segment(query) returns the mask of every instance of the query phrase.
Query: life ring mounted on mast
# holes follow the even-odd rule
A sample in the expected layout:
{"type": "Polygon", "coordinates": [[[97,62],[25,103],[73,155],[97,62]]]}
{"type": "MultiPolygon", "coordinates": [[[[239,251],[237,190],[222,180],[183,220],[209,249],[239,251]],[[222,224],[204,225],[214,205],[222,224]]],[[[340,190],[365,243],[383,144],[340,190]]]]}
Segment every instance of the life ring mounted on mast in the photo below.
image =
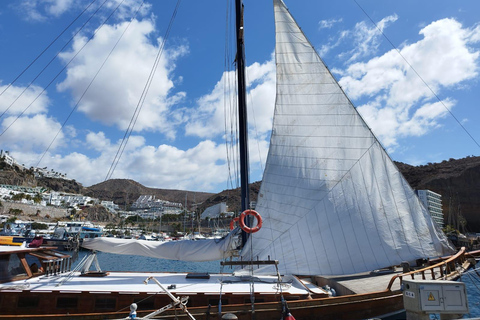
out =
{"type": "Polygon", "coordinates": [[[239,220],[240,228],[247,233],[254,233],[260,230],[263,222],[261,217],[259,213],[254,210],[249,209],[242,212],[239,220]],[[245,219],[247,215],[251,215],[255,217],[257,221],[257,222],[256,226],[252,227],[248,227],[245,223],[245,219]]]}

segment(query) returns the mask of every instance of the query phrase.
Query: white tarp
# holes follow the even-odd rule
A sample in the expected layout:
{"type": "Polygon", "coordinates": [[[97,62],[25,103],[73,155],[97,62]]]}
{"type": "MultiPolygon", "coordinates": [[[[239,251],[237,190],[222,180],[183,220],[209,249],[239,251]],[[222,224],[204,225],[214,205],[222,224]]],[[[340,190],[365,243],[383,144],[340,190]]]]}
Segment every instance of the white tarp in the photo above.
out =
{"type": "Polygon", "coordinates": [[[263,218],[263,228],[250,237],[242,252],[243,259],[278,259],[281,273],[309,275],[319,274],[326,275],[358,273],[427,257],[437,257],[453,251],[442,231],[437,230],[430,216],[413,191],[386,153],[297,25],[281,0],[275,0],[277,91],[274,124],[264,176],[256,208],[263,218]]]}
{"type": "Polygon", "coordinates": [[[227,211],[227,207],[226,202],[222,202],[215,205],[209,207],[205,209],[201,215],[201,219],[210,218],[218,218],[221,214],[222,213],[226,213],[227,211]]]}
{"type": "Polygon", "coordinates": [[[221,260],[230,257],[238,246],[238,237],[235,232],[231,232],[229,235],[221,239],[184,240],[174,241],[153,241],[129,239],[110,238],[106,237],[84,239],[82,245],[83,248],[105,252],[127,255],[137,255],[164,259],[188,261],[208,261],[221,260]]]}

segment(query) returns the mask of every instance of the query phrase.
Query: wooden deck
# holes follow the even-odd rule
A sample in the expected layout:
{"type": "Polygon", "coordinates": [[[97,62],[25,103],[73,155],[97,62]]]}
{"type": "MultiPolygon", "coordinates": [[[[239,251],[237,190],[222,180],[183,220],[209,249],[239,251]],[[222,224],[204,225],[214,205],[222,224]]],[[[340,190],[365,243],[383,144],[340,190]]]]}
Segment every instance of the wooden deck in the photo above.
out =
{"type": "MultiPolygon", "coordinates": [[[[330,276],[316,277],[316,281],[323,286],[328,285],[334,289],[340,295],[344,295],[359,294],[375,292],[381,292],[386,290],[389,283],[393,276],[401,274],[401,269],[389,272],[375,275],[371,273],[363,273],[344,276],[330,276]]],[[[400,289],[400,282],[396,281],[390,290],[395,291],[400,289]]]]}

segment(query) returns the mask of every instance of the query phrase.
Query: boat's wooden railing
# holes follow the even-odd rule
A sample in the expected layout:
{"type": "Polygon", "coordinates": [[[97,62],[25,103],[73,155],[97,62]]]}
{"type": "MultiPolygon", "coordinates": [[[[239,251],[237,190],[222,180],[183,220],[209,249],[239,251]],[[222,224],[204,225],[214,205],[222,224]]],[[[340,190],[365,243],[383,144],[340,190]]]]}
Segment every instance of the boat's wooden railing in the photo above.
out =
{"type": "Polygon", "coordinates": [[[44,251],[32,252],[29,254],[38,258],[42,266],[45,275],[51,276],[67,272],[71,270],[72,263],[71,256],[54,250],[42,250],[44,251]]]}
{"type": "Polygon", "coordinates": [[[395,281],[399,278],[401,286],[404,278],[409,277],[412,279],[418,279],[427,280],[427,278],[431,280],[446,279],[456,275],[459,275],[457,267],[463,265],[467,258],[466,255],[466,250],[463,246],[456,254],[446,259],[442,259],[441,262],[437,263],[421,269],[415,270],[405,273],[400,274],[393,276],[388,285],[387,290],[391,290],[392,287],[395,281]]]}

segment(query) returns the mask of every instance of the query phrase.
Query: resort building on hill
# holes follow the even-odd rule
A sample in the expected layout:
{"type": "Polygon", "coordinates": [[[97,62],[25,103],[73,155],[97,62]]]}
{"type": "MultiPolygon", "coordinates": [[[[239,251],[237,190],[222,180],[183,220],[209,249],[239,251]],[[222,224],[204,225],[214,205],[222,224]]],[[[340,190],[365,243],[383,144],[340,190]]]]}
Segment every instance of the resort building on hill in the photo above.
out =
{"type": "Polygon", "coordinates": [[[8,151],[0,150],[0,158],[4,158],[3,159],[8,165],[12,166],[16,165],[16,163],[15,159],[11,156],[10,155],[8,151]]]}
{"type": "Polygon", "coordinates": [[[25,168],[25,167],[17,162],[15,158],[10,155],[9,151],[0,150],[0,159],[1,159],[7,164],[10,166],[19,168],[20,170],[24,170],[25,168]]]}
{"type": "Polygon", "coordinates": [[[41,168],[40,168],[34,167],[36,168],[32,168],[34,172],[35,177],[38,178],[44,178],[42,177],[49,178],[54,178],[66,180],[73,180],[68,178],[66,172],[65,174],[54,171],[54,169],[48,170],[47,167],[41,168]]]}
{"type": "Polygon", "coordinates": [[[112,201],[101,201],[100,204],[101,205],[111,212],[115,213],[116,212],[119,210],[119,206],[112,201]]]}
{"type": "Polygon", "coordinates": [[[419,198],[429,212],[432,217],[434,222],[441,228],[445,227],[444,226],[444,217],[442,207],[442,197],[441,195],[430,190],[415,190],[419,198]]]}
{"type": "Polygon", "coordinates": [[[132,204],[132,210],[147,209],[152,209],[167,210],[167,211],[171,210],[176,211],[180,210],[184,207],[181,203],[177,203],[159,199],[156,199],[154,195],[140,195],[138,199],[132,204]]]}
{"type": "Polygon", "coordinates": [[[72,194],[56,192],[53,191],[49,194],[45,194],[47,201],[50,205],[57,206],[63,206],[80,207],[98,203],[98,199],[95,199],[88,196],[84,196],[80,194],[72,194]]]}

